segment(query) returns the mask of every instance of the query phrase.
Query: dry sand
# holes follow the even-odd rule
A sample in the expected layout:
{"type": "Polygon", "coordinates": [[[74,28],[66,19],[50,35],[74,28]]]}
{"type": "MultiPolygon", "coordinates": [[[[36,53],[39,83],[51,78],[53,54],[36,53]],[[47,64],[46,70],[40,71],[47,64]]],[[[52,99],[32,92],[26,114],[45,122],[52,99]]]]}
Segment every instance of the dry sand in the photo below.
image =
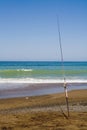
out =
{"type": "Polygon", "coordinates": [[[67,118],[63,114],[67,115],[65,97],[64,99],[65,95],[64,93],[57,94],[53,94],[41,96],[27,97],[18,98],[0,99],[0,129],[3,130],[74,130],[87,130],[87,90],[74,90],[69,92],[69,99],[70,115],[69,119],[65,119],[67,118]]]}

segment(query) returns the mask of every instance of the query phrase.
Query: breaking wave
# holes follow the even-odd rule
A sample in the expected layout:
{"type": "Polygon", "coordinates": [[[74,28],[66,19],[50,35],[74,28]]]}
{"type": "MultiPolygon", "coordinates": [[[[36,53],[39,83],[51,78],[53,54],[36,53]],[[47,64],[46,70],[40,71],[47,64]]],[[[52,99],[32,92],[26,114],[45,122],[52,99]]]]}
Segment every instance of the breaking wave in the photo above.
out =
{"type": "MultiPolygon", "coordinates": [[[[0,83],[33,83],[31,84],[40,83],[62,83],[65,81],[62,79],[41,79],[27,78],[18,78],[20,79],[16,78],[12,79],[14,78],[5,78],[7,79],[3,78],[4,79],[0,78],[0,83]]],[[[78,83],[76,84],[81,83],[87,83],[87,79],[66,79],[66,83],[78,83]]]]}

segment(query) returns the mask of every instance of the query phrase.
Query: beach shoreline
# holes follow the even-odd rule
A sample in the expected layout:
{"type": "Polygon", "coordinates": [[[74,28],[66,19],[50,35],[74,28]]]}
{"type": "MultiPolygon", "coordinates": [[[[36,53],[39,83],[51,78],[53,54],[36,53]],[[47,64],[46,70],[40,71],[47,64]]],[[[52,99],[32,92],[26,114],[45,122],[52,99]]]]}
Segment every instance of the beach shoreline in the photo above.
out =
{"type": "MultiPolygon", "coordinates": [[[[35,83],[31,84],[33,83],[27,84],[29,83],[20,84],[16,84],[18,83],[14,84],[10,83],[11,84],[7,83],[9,84],[5,83],[7,84],[0,84],[1,85],[0,94],[0,99],[3,98],[12,98],[19,97],[34,96],[44,95],[48,94],[59,93],[65,92],[64,91],[63,83],[35,83]]],[[[70,83],[72,84],[67,83],[67,85],[68,91],[75,90],[83,89],[87,89],[86,85],[87,85],[86,83],[70,83]]]]}
{"type": "MultiPolygon", "coordinates": [[[[32,106],[34,105],[35,106],[36,104],[36,107],[39,102],[41,104],[38,104],[43,106],[43,104],[51,106],[50,105],[52,106],[51,103],[55,105],[53,106],[58,105],[55,103],[59,103],[57,104],[61,103],[61,105],[65,105],[66,104],[65,99],[65,94],[64,92],[60,93],[59,93],[55,92],[57,93],[48,94],[40,95],[32,96],[16,97],[8,98],[4,98],[0,99],[0,102],[3,102],[2,106],[4,104],[8,104],[10,103],[10,105],[12,104],[13,106],[12,102],[16,102],[14,103],[17,104],[18,106],[22,105],[18,103],[18,105],[17,102],[23,102],[23,106],[25,103],[25,107],[27,105],[28,107],[28,105],[32,106]],[[26,102],[28,103],[30,104],[26,104],[26,102]],[[7,101],[11,101],[9,102],[7,101]],[[32,103],[33,101],[33,104],[32,103]]],[[[86,101],[87,97],[87,89],[81,89],[79,90],[72,90],[68,92],[69,98],[69,104],[73,106],[74,105],[80,105],[87,106],[87,99],[86,101]]],[[[9,107],[9,105],[6,106],[9,107]]],[[[0,108],[2,107],[1,105],[0,108]]]]}

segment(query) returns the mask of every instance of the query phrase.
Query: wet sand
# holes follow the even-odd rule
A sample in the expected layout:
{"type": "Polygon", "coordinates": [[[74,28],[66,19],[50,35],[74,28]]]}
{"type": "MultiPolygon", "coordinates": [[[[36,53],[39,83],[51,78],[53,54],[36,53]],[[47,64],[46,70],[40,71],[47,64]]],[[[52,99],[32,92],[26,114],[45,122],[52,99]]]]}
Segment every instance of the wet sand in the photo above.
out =
{"type": "MultiPolygon", "coordinates": [[[[26,83],[22,84],[15,84],[9,83],[11,84],[7,83],[9,84],[5,83],[7,84],[1,84],[0,93],[0,99],[3,98],[10,98],[19,97],[32,96],[36,96],[49,94],[56,93],[60,93],[64,92],[63,83],[44,83],[30,84],[26,83]]],[[[68,91],[74,90],[79,89],[77,90],[82,89],[87,89],[86,85],[87,87],[87,84],[85,83],[70,83],[72,84],[67,84],[68,91]]]]}

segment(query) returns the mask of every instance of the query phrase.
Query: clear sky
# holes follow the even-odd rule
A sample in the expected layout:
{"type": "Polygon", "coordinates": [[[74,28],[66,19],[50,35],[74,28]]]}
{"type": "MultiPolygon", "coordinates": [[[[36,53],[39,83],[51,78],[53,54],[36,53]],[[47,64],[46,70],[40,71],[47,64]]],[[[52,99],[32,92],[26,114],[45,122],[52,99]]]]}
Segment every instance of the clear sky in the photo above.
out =
{"type": "Polygon", "coordinates": [[[87,61],[87,0],[0,0],[0,60],[21,60],[19,61],[26,60],[30,61],[35,60],[35,61],[40,60],[60,60],[60,54],[58,37],[57,20],[57,15],[59,16],[62,44],[63,50],[64,60],[71,61],[77,60],[80,61],[87,61]]]}

